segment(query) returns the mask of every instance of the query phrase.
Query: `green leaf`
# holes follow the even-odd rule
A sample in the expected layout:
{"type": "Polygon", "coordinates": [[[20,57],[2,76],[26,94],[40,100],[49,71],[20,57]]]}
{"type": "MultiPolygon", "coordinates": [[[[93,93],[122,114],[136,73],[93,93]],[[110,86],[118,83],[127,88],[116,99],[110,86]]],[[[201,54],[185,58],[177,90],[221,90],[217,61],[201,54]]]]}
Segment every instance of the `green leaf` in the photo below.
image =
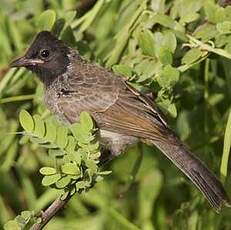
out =
{"type": "Polygon", "coordinates": [[[49,120],[45,122],[46,132],[45,139],[52,143],[54,143],[56,139],[56,131],[57,133],[56,129],[57,131],[55,124],[51,121],[53,120],[49,120]]]}
{"type": "Polygon", "coordinates": [[[159,56],[160,62],[164,65],[171,65],[173,61],[172,54],[169,50],[165,49],[162,49],[160,52],[159,56]]]}
{"type": "Polygon", "coordinates": [[[71,177],[69,176],[65,176],[63,177],[56,182],[55,184],[58,189],[64,188],[68,186],[71,182],[71,177]]]}
{"type": "Polygon", "coordinates": [[[64,13],[64,18],[66,22],[68,25],[75,19],[77,12],[76,10],[70,10],[66,11],[66,9],[64,13]]]}
{"type": "Polygon", "coordinates": [[[31,142],[38,144],[42,144],[40,145],[45,144],[48,142],[46,140],[42,138],[30,136],[32,137],[29,138],[31,142]]]}
{"type": "Polygon", "coordinates": [[[209,40],[210,40],[218,35],[218,32],[215,25],[208,24],[204,24],[195,31],[194,35],[196,38],[200,38],[201,39],[205,42],[209,40]]]}
{"type": "Polygon", "coordinates": [[[30,132],[29,133],[33,131],[34,129],[34,121],[31,115],[25,110],[21,110],[19,115],[19,119],[20,123],[26,132],[30,132]]]}
{"type": "Polygon", "coordinates": [[[42,185],[45,186],[49,186],[57,182],[61,177],[61,175],[59,174],[55,174],[53,175],[47,175],[43,177],[42,181],[42,185]]]}
{"type": "Polygon", "coordinates": [[[158,101],[158,106],[160,107],[168,113],[171,117],[175,118],[177,115],[177,110],[175,104],[172,103],[170,99],[166,98],[168,99],[161,98],[163,99],[159,102],[158,101]]]}
{"type": "Polygon", "coordinates": [[[201,57],[202,57],[203,53],[199,48],[193,48],[191,49],[186,53],[182,59],[182,64],[186,64],[188,65],[196,61],[201,57]]]}
{"type": "Polygon", "coordinates": [[[164,67],[161,72],[159,76],[156,77],[157,82],[158,82],[161,87],[167,87],[171,86],[170,87],[174,85],[179,79],[179,71],[175,68],[169,65],[168,65],[164,67]]]}
{"type": "Polygon", "coordinates": [[[56,19],[56,15],[55,11],[51,10],[47,10],[43,12],[38,18],[36,22],[37,26],[40,31],[46,30],[50,31],[52,28],[54,24],[56,19]]]}
{"type": "Polygon", "coordinates": [[[39,137],[42,138],[44,137],[45,133],[45,126],[44,122],[39,115],[34,115],[33,118],[35,126],[34,129],[33,134],[34,134],[39,137]]]}
{"type": "Polygon", "coordinates": [[[98,167],[95,161],[93,160],[87,159],[85,162],[86,166],[93,172],[96,172],[98,167]]]}
{"type": "Polygon", "coordinates": [[[192,22],[196,20],[200,17],[200,14],[199,14],[195,12],[191,12],[191,13],[184,15],[185,16],[181,18],[180,21],[181,25],[183,23],[188,23],[192,22]]]}
{"type": "Polygon", "coordinates": [[[158,13],[154,15],[151,19],[154,23],[158,23],[164,26],[164,27],[168,27],[173,29],[175,25],[175,22],[170,16],[163,14],[158,13]]]}
{"type": "Polygon", "coordinates": [[[65,155],[65,151],[57,149],[49,149],[48,152],[48,154],[52,157],[56,156],[57,157],[63,157],[65,155]]]}
{"type": "Polygon", "coordinates": [[[57,173],[56,169],[51,167],[43,167],[40,169],[40,173],[43,175],[52,175],[57,173]]]}
{"type": "MultiPolygon", "coordinates": [[[[77,151],[71,153],[69,152],[68,151],[68,156],[69,160],[74,162],[78,165],[82,164],[81,163],[82,155],[77,151]]],[[[82,148],[77,149],[79,150],[82,148]]]]}
{"type": "Polygon", "coordinates": [[[218,23],[216,26],[217,29],[220,34],[230,34],[231,32],[231,21],[223,21],[225,22],[218,23]]]}
{"type": "Polygon", "coordinates": [[[154,56],[155,56],[154,40],[152,32],[149,30],[143,30],[145,31],[141,32],[139,37],[138,40],[139,45],[145,55],[154,56]]]}
{"type": "Polygon", "coordinates": [[[62,165],[61,169],[63,173],[70,175],[80,175],[80,170],[78,166],[74,163],[67,163],[63,165],[62,165]]]}
{"type": "Polygon", "coordinates": [[[87,151],[92,153],[93,152],[100,150],[99,149],[99,142],[98,141],[94,143],[89,143],[86,147],[87,151]]]}
{"type": "Polygon", "coordinates": [[[83,128],[81,124],[77,123],[76,123],[71,126],[71,130],[73,134],[77,141],[81,142],[82,143],[86,144],[90,142],[89,137],[89,131],[83,128]]]}
{"type": "Polygon", "coordinates": [[[135,81],[138,82],[143,82],[151,78],[161,70],[162,66],[163,65],[159,62],[155,60],[151,61],[146,59],[143,59],[140,63],[136,65],[134,69],[137,74],[139,75],[139,78],[135,81]]]}
{"type": "Polygon", "coordinates": [[[177,45],[176,36],[170,31],[166,31],[162,33],[160,32],[156,32],[154,35],[155,52],[157,55],[159,57],[162,50],[168,50],[174,53],[177,45]]]}
{"type": "Polygon", "coordinates": [[[132,77],[132,68],[126,65],[120,64],[118,65],[114,65],[112,68],[115,73],[119,75],[130,77],[132,77]]]}
{"type": "Polygon", "coordinates": [[[22,211],[20,215],[27,221],[31,220],[30,219],[33,215],[34,214],[33,211],[31,211],[25,210],[27,211],[22,211]]]}
{"type": "Polygon", "coordinates": [[[174,118],[176,118],[177,114],[177,110],[175,104],[171,103],[173,104],[170,104],[167,108],[168,111],[171,117],[172,116],[174,118]]]}
{"type": "Polygon", "coordinates": [[[77,191],[88,188],[89,186],[89,182],[85,181],[79,181],[81,182],[77,182],[75,186],[76,186],[76,189],[77,191]]]}
{"type": "Polygon", "coordinates": [[[108,175],[112,173],[112,171],[102,171],[97,174],[99,175],[108,175]]]}
{"type": "Polygon", "coordinates": [[[4,230],[21,230],[22,229],[20,225],[18,224],[16,220],[11,220],[7,222],[4,226],[4,230]]]}
{"type": "Polygon", "coordinates": [[[92,119],[89,113],[88,113],[84,111],[82,113],[81,111],[80,118],[80,123],[84,130],[85,129],[86,131],[90,131],[94,128],[94,124],[92,119]]]}
{"type": "Polygon", "coordinates": [[[216,24],[217,23],[222,22],[225,18],[225,12],[224,8],[220,7],[217,5],[216,5],[211,1],[206,1],[204,5],[205,12],[207,17],[208,21],[216,24]]]}
{"type": "Polygon", "coordinates": [[[191,132],[191,130],[189,124],[190,124],[189,121],[189,115],[188,113],[184,111],[184,112],[179,113],[177,120],[177,128],[178,132],[180,135],[181,140],[186,140],[189,136],[191,132]]]}
{"type": "Polygon", "coordinates": [[[167,49],[173,53],[175,52],[177,46],[177,42],[175,34],[169,30],[167,31],[166,31],[163,33],[164,37],[162,43],[162,47],[167,50],[167,49]]]}
{"type": "Polygon", "coordinates": [[[72,47],[74,47],[76,43],[76,41],[72,30],[70,26],[67,26],[65,30],[63,32],[61,38],[66,44],[72,47]]]}
{"type": "Polygon", "coordinates": [[[65,150],[69,153],[73,153],[75,149],[76,145],[76,142],[74,137],[72,136],[68,136],[68,142],[66,148],[65,146],[65,150]]]}
{"type": "Polygon", "coordinates": [[[65,148],[68,142],[68,129],[66,127],[62,126],[61,126],[57,128],[56,144],[61,148],[65,148]]]}

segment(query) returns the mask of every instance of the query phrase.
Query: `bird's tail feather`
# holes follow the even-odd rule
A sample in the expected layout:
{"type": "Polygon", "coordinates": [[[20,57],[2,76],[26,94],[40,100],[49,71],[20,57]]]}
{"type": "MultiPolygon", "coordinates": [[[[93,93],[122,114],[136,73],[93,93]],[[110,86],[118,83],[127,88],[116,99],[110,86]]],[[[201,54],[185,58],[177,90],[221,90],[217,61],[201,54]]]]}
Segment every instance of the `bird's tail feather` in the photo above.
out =
{"type": "Polygon", "coordinates": [[[151,143],[155,145],[159,149],[184,173],[197,187],[204,195],[207,199],[212,207],[218,212],[224,206],[231,206],[230,201],[221,183],[211,171],[206,167],[204,163],[199,160],[193,153],[189,151],[185,145],[172,133],[170,133],[168,138],[159,140],[151,140],[151,143]]]}

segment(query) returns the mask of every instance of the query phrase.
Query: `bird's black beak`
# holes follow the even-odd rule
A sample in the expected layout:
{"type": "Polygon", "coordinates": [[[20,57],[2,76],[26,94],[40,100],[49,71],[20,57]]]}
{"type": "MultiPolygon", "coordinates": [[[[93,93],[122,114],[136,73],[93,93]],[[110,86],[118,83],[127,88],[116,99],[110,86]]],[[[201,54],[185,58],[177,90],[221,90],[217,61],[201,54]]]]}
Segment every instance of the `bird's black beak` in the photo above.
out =
{"type": "Polygon", "coordinates": [[[33,59],[27,58],[24,56],[19,58],[15,60],[14,60],[10,63],[10,67],[19,67],[34,66],[38,64],[43,64],[44,62],[43,60],[37,59],[33,59]]]}

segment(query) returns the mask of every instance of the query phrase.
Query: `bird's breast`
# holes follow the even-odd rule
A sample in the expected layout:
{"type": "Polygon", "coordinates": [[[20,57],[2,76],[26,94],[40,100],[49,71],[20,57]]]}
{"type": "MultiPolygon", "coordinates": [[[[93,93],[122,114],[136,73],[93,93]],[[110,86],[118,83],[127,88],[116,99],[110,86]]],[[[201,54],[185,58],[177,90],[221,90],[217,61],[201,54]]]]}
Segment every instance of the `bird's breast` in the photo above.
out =
{"type": "Polygon", "coordinates": [[[54,86],[55,87],[51,87],[47,89],[45,89],[45,91],[44,100],[45,104],[52,113],[57,116],[59,120],[65,123],[69,123],[69,122],[66,117],[63,111],[59,108],[58,103],[59,103],[61,94],[65,93],[67,92],[64,92],[60,89],[54,86]]]}

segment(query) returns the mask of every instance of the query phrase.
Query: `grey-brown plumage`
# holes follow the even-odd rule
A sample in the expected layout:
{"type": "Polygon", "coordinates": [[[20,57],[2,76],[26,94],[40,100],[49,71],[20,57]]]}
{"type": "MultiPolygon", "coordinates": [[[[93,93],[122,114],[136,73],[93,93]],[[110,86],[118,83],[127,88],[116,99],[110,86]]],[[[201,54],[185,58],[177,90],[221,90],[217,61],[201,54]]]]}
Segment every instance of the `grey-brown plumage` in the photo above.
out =
{"type": "Polygon", "coordinates": [[[36,73],[45,86],[45,101],[49,108],[63,120],[72,123],[78,121],[81,111],[86,111],[90,113],[95,120],[100,132],[102,145],[110,149],[113,155],[117,155],[128,146],[136,143],[139,139],[147,143],[153,144],[158,148],[190,179],[205,196],[208,200],[211,206],[218,210],[225,205],[230,206],[230,201],[221,183],[214,175],[198,158],[194,156],[168,127],[166,123],[150,100],[128,84],[123,78],[102,67],[90,63],[82,59],[77,52],[69,48],[61,41],[55,38],[51,33],[45,31],[38,34],[36,38],[24,57],[18,59],[10,63],[12,67],[24,66],[36,73]]]}

